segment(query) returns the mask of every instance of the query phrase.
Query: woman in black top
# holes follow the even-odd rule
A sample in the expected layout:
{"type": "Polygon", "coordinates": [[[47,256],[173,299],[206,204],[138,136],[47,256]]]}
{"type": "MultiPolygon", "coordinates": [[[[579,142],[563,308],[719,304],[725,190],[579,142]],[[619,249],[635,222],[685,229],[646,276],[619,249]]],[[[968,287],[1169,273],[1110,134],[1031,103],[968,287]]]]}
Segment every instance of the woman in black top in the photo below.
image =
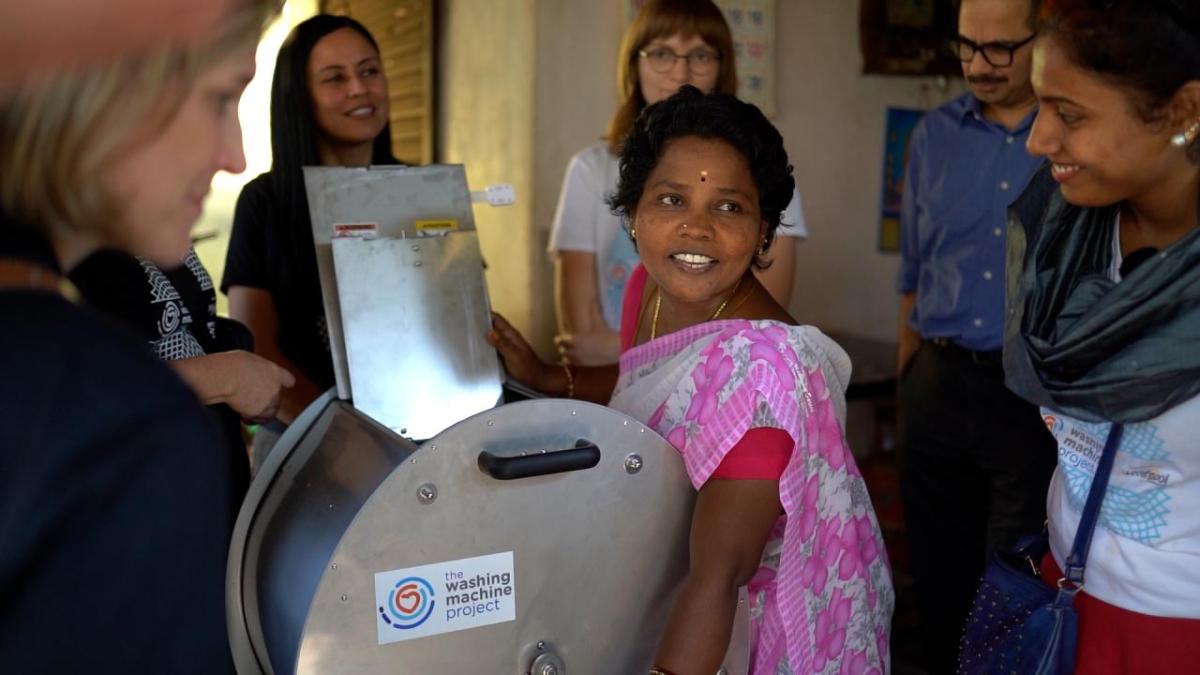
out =
{"type": "Polygon", "coordinates": [[[102,245],[167,264],[181,259],[189,246],[189,232],[216,171],[244,169],[236,102],[254,71],[254,47],[267,18],[278,8],[273,0],[245,0],[218,36],[198,49],[151,51],[106,67],[95,66],[24,85],[0,102],[0,407],[0,670],[6,673],[231,673],[224,617],[225,561],[232,517],[229,457],[192,391],[133,338],[60,294],[61,274],[102,245]]]}
{"type": "Polygon", "coordinates": [[[272,170],[251,180],[239,195],[221,290],[228,295],[231,317],[247,325],[254,335],[255,351],[294,373],[297,385],[284,393],[277,417],[287,424],[320,393],[335,385],[311,226],[302,173],[302,166],[361,166],[398,163],[392,154],[388,116],[388,91],[376,42],[361,24],[345,16],[318,15],[296,26],[280,50],[274,74],[271,99],[272,170]]]}

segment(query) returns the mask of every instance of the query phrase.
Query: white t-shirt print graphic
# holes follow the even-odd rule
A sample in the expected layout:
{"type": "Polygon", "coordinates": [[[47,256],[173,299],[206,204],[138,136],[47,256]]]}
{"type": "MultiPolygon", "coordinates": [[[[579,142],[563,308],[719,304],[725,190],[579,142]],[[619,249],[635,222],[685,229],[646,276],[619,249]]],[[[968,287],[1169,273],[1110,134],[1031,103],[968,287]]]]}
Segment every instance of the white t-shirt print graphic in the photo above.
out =
{"type": "MultiPolygon", "coordinates": [[[[1086,592],[1102,600],[1130,610],[1160,616],[1200,618],[1200,506],[1200,400],[1197,396],[1151,420],[1126,425],[1097,523],[1085,575],[1086,592]]],[[[1047,499],[1052,549],[1060,565],[1069,552],[1111,424],[1086,422],[1043,408],[1043,419],[1058,444],[1059,462],[1047,499]]]]}

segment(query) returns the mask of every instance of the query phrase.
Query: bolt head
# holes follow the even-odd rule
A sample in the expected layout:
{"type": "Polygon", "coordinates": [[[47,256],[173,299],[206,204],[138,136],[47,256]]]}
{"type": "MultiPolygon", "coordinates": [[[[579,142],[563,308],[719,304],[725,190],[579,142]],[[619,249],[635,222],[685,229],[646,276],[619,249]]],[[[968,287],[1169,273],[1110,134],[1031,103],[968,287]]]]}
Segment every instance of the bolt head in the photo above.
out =
{"type": "Polygon", "coordinates": [[[627,456],[624,462],[625,470],[630,474],[637,474],[643,467],[643,460],[641,456],[635,453],[627,456]]]}
{"type": "Polygon", "coordinates": [[[437,497],[437,489],[435,485],[431,483],[427,483],[421,485],[417,490],[418,501],[423,504],[429,504],[435,501],[437,497]]]}

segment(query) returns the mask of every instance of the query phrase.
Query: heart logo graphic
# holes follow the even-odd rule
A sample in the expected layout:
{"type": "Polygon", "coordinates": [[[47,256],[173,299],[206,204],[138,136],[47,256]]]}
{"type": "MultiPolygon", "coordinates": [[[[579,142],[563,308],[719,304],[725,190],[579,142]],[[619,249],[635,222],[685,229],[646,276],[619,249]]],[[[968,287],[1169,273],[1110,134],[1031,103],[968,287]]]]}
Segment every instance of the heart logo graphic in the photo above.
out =
{"type": "Polygon", "coordinates": [[[398,609],[405,614],[412,614],[420,606],[422,599],[421,595],[415,585],[408,585],[398,591],[396,602],[398,609]]]}

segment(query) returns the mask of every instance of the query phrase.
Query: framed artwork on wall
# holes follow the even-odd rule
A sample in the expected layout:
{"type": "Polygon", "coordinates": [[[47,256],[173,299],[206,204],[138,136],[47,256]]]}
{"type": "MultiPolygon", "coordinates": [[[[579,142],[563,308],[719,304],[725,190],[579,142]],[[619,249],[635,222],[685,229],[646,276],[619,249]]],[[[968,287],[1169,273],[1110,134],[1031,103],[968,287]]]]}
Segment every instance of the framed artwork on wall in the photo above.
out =
{"type": "MultiPolygon", "coordinates": [[[[730,27],[734,43],[738,81],[738,97],[756,105],[769,117],[775,114],[775,0],[713,0],[720,7],[730,27]]],[[[624,8],[625,25],[630,24],[645,0],[621,0],[624,8]]]]}
{"type": "Polygon", "coordinates": [[[961,74],[961,65],[947,47],[947,40],[956,34],[957,19],[953,0],[860,0],[860,48],[863,58],[863,74],[926,76],[961,74]]]}

